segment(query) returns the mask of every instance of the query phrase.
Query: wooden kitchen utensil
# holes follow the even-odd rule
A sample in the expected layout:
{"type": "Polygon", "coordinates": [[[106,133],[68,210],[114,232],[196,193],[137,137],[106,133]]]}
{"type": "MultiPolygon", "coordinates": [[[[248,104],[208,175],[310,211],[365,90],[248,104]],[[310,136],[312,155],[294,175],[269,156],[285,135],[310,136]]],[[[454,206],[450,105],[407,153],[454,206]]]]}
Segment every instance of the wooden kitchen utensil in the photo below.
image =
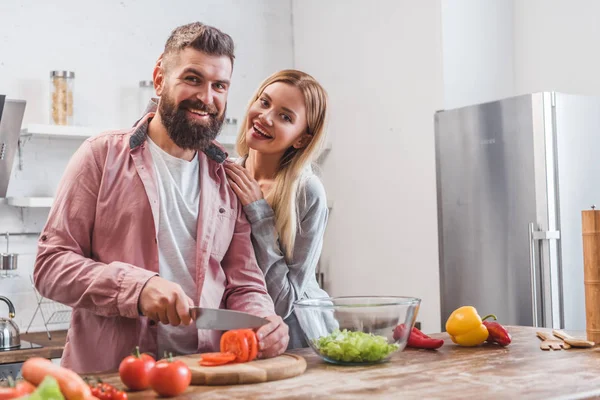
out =
{"type": "Polygon", "coordinates": [[[569,349],[572,347],[566,343],[562,340],[556,339],[550,334],[538,331],[536,333],[538,337],[543,340],[542,341],[539,347],[543,350],[548,350],[552,349],[553,350],[569,349]]]}
{"type": "Polygon", "coordinates": [[[269,359],[259,360],[246,363],[228,364],[220,366],[211,367],[199,366],[201,355],[199,354],[180,356],[174,358],[182,361],[190,368],[192,375],[191,385],[227,385],[257,383],[285,379],[300,375],[306,370],[307,364],[303,357],[291,354],[285,353],[283,355],[269,359]]]}
{"type": "Polygon", "coordinates": [[[600,210],[582,210],[582,225],[583,247],[585,300],[586,318],[586,328],[587,340],[600,343],[600,210]]]}
{"type": "Polygon", "coordinates": [[[561,339],[566,343],[573,347],[586,348],[594,347],[595,343],[591,341],[580,339],[574,337],[565,333],[565,332],[558,330],[552,330],[553,335],[561,339]]]}

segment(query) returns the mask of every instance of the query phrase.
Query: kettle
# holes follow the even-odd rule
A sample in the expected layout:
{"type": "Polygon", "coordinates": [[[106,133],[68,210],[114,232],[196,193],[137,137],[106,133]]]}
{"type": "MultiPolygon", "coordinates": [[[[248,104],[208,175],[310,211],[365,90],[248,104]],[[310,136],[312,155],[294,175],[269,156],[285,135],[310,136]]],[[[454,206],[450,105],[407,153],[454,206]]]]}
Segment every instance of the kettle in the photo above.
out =
{"type": "Polygon", "coordinates": [[[20,334],[18,326],[12,320],[15,316],[15,309],[11,301],[6,297],[0,295],[0,301],[4,302],[8,305],[9,311],[9,318],[0,318],[0,350],[2,350],[20,347],[20,334]]]}

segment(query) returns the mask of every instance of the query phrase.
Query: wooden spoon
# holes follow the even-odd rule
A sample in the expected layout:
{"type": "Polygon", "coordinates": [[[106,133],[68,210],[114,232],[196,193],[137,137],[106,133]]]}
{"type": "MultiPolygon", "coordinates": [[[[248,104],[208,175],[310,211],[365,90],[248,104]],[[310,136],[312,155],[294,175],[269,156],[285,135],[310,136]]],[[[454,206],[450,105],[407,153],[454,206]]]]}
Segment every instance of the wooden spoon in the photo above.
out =
{"type": "Polygon", "coordinates": [[[580,339],[578,339],[565,333],[565,332],[558,330],[552,330],[553,335],[561,339],[566,343],[573,347],[586,348],[594,347],[595,343],[591,341],[580,339]]]}
{"type": "Polygon", "coordinates": [[[539,347],[543,350],[560,350],[564,349],[566,350],[572,348],[569,344],[564,341],[553,338],[553,336],[548,333],[539,331],[535,333],[542,341],[539,347]]]}

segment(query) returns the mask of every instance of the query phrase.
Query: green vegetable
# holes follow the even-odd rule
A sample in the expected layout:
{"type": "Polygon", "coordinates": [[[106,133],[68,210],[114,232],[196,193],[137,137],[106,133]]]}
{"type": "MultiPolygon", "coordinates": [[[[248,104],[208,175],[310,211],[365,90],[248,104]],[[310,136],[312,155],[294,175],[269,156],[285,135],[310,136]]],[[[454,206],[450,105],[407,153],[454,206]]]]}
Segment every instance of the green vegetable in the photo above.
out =
{"type": "Polygon", "coordinates": [[[46,376],[42,382],[37,388],[34,392],[27,396],[22,398],[24,400],[65,400],[65,399],[60,390],[57,380],[51,376],[46,376]]]}
{"type": "Polygon", "coordinates": [[[388,344],[387,337],[374,335],[370,333],[358,332],[353,332],[345,329],[342,331],[336,330],[329,335],[314,340],[315,345],[321,354],[334,361],[339,361],[356,363],[380,361],[399,348],[398,344],[388,344]]]}

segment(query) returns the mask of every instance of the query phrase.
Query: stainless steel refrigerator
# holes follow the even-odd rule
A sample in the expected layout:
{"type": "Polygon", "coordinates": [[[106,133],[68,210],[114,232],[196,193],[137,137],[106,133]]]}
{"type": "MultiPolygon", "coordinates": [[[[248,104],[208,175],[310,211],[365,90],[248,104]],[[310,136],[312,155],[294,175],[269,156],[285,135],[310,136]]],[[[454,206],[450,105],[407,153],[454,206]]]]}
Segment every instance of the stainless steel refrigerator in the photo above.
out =
{"type": "Polygon", "coordinates": [[[476,306],[481,315],[493,313],[505,324],[585,330],[585,320],[581,211],[595,204],[600,208],[600,97],[544,92],[515,97],[473,106],[436,112],[435,121],[442,329],[452,310],[464,305],[476,306]]]}

